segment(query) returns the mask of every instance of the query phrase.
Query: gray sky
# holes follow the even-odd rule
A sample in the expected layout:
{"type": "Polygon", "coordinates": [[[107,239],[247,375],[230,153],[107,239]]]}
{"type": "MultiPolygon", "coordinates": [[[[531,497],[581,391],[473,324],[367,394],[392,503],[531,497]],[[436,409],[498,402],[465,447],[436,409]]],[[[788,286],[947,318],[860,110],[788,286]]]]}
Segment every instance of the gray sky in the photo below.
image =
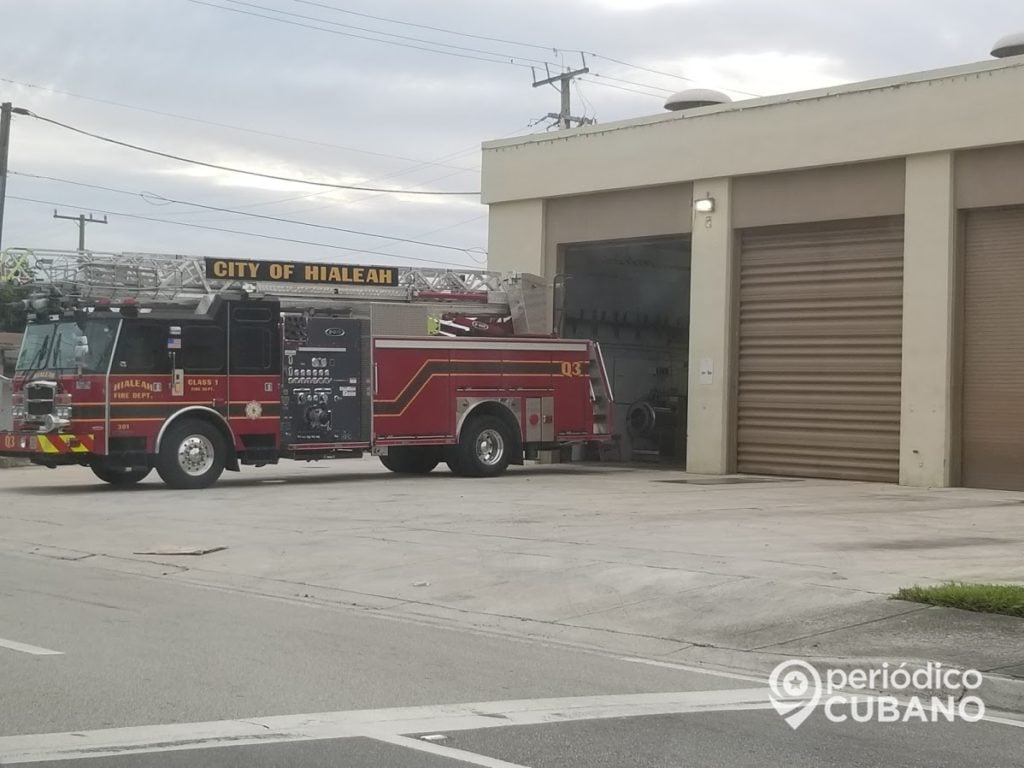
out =
{"type": "MultiPolygon", "coordinates": [[[[272,174],[348,184],[422,190],[473,191],[479,189],[479,145],[482,140],[545,129],[528,125],[558,106],[556,91],[531,85],[530,60],[579,66],[578,48],[601,55],[587,59],[594,73],[574,94],[574,108],[603,122],[660,112],[664,96],[691,83],[612,61],[689,77],[699,86],[768,95],[985,59],[994,39],[1024,28],[1024,4],[1017,0],[525,0],[202,0],[210,5],[177,0],[0,0],[0,26],[6,44],[0,72],[0,98],[76,127],[174,154],[272,174]],[[518,43],[466,37],[344,13],[339,9],[518,43]],[[417,50],[440,47],[458,57],[417,50]],[[394,45],[353,36],[386,38],[394,45]]],[[[107,211],[381,252],[380,256],[109,215],[110,223],[87,228],[87,247],[99,249],[411,264],[417,258],[471,266],[485,258],[486,210],[473,196],[434,197],[328,190],[202,168],[114,147],[26,117],[14,117],[10,170],[152,195],[147,198],[22,176],[10,177],[3,246],[75,248],[76,226],[52,219],[54,204],[19,201],[10,196],[57,202],[62,213],[107,211]],[[453,246],[470,251],[447,250],[161,202],[154,196],[453,246]]]]}

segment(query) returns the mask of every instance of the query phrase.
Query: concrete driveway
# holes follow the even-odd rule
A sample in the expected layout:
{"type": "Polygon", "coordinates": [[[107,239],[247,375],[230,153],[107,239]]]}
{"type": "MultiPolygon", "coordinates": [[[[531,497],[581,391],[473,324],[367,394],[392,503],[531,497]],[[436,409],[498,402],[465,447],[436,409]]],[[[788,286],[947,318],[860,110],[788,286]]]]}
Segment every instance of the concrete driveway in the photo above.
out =
{"type": "Polygon", "coordinates": [[[393,476],[368,459],[311,465],[286,464],[227,475],[215,488],[196,492],[169,491],[153,478],[130,491],[112,491],[83,469],[16,468],[0,471],[0,548],[51,558],[87,561],[89,566],[248,592],[342,604],[421,622],[453,624],[642,657],[652,663],[690,664],[763,670],[779,659],[795,656],[933,659],[1024,676],[1024,621],[921,606],[887,599],[900,586],[953,579],[1024,582],[1024,493],[952,489],[925,490],[866,483],[754,478],[702,478],[671,470],[599,466],[527,466],[494,480],[462,480],[443,471],[417,478],[393,476]],[[227,548],[200,556],[162,555],[166,547],[227,548]]]}

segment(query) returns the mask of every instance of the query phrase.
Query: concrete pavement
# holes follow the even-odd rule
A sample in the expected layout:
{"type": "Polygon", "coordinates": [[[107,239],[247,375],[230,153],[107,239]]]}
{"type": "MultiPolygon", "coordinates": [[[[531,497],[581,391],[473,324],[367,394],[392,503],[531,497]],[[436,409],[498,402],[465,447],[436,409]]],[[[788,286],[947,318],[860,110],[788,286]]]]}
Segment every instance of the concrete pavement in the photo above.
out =
{"type": "Polygon", "coordinates": [[[194,493],[170,492],[152,480],[129,492],[111,491],[82,469],[11,469],[0,472],[0,547],[38,557],[76,560],[93,568],[371,610],[377,614],[523,636],[668,662],[765,671],[781,658],[937,660],[1017,676],[1024,666],[1024,622],[887,600],[899,586],[952,579],[1024,582],[1024,498],[1021,494],[963,489],[920,490],[880,484],[802,480],[700,478],[669,470],[613,467],[529,466],[485,482],[455,478],[441,470],[422,478],[395,477],[368,460],[283,466],[230,474],[213,489],[194,493]],[[227,546],[226,550],[195,558],[135,554],[163,545],[227,546]]]}
{"type": "Polygon", "coordinates": [[[841,666],[869,656],[886,661],[944,658],[1015,671],[1020,663],[1022,622],[892,602],[885,595],[904,583],[979,574],[991,580],[1019,576],[1021,530],[1012,494],[962,491],[908,492],[888,486],[794,481],[727,483],[666,471],[600,467],[526,467],[495,481],[466,481],[441,472],[425,478],[395,478],[368,461],[254,470],[199,493],[171,492],[154,481],[128,492],[111,491],[83,471],[29,468],[0,471],[0,762],[58,768],[176,768],[180,766],[484,766],[488,768],[712,765],[736,768],[774,763],[821,766],[1016,765],[1024,719],[992,713],[1008,695],[982,690],[991,715],[979,723],[830,723],[817,711],[794,733],[770,707],[764,674],[781,659],[795,657],[841,666]],[[157,555],[190,547],[209,555],[157,555]]]}

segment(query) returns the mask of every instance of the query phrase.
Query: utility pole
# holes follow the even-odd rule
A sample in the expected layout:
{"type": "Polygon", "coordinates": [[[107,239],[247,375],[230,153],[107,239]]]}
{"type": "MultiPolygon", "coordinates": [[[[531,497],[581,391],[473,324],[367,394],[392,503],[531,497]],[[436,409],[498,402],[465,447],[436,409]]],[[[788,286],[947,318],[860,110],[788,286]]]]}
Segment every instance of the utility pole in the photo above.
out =
{"type": "Polygon", "coordinates": [[[570,87],[573,80],[577,77],[590,71],[586,65],[581,68],[574,70],[568,70],[560,74],[552,76],[546,66],[547,78],[533,82],[534,88],[550,84],[560,92],[560,113],[549,113],[548,117],[557,120],[560,129],[569,129],[575,123],[580,126],[594,123],[592,118],[571,116],[571,96],[570,87]]]}
{"type": "Polygon", "coordinates": [[[0,250],[2,250],[2,240],[7,177],[8,173],[8,158],[10,138],[10,131],[12,112],[12,103],[4,102],[0,107],[0,250]]]}
{"type": "Polygon", "coordinates": [[[71,220],[77,222],[79,230],[79,238],[78,251],[85,251],[85,230],[86,224],[98,223],[99,224],[108,224],[106,215],[101,219],[94,218],[93,214],[89,214],[88,218],[83,214],[76,216],[61,215],[55,210],[52,218],[71,220]]]}

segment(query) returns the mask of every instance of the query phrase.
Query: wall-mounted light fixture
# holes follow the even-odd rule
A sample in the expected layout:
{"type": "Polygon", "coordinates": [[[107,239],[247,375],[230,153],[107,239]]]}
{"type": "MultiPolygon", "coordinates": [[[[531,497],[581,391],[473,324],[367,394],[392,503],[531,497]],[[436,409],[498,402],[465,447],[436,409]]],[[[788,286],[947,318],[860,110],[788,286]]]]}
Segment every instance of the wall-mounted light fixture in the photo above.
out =
{"type": "Polygon", "coordinates": [[[693,204],[695,212],[700,213],[712,213],[715,209],[715,201],[713,197],[705,197],[707,198],[696,199],[693,204]]]}

